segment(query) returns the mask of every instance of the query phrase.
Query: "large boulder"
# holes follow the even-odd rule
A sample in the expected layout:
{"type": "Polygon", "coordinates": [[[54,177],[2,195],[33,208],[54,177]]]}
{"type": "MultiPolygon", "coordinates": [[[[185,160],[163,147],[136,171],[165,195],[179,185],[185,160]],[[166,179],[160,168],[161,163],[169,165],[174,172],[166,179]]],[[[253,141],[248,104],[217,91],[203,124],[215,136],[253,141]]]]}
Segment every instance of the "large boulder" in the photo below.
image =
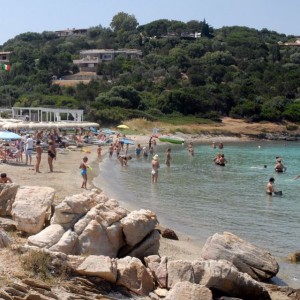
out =
{"type": "MultiPolygon", "coordinates": [[[[78,236],[75,232],[71,230],[67,230],[62,236],[58,242],[49,248],[50,251],[61,252],[67,254],[73,254],[75,251],[75,247],[78,241],[78,236]]],[[[54,226],[56,225],[52,225],[50,226],[54,226]]]]}
{"type": "Polygon", "coordinates": [[[232,262],[237,269],[241,272],[246,273],[256,280],[263,281],[271,278],[277,274],[279,270],[279,265],[269,252],[255,246],[248,242],[243,240],[229,232],[224,232],[222,235],[217,233],[210,237],[209,237],[204,246],[201,253],[202,258],[209,260],[219,260],[223,259],[232,262]]]}
{"type": "Polygon", "coordinates": [[[0,230],[0,249],[3,248],[8,247],[11,243],[12,245],[12,241],[8,236],[3,230],[0,230]]]}
{"type": "Polygon", "coordinates": [[[97,204],[95,197],[95,191],[90,191],[92,192],[87,192],[66,197],[62,202],[55,207],[55,212],[51,220],[51,224],[59,224],[63,226],[66,230],[69,229],[93,207],[97,204]]]}
{"type": "Polygon", "coordinates": [[[89,255],[75,270],[75,272],[81,275],[88,276],[93,276],[100,277],[107,281],[115,283],[117,279],[117,268],[116,264],[114,260],[106,256],[101,256],[89,255]]]}
{"type": "Polygon", "coordinates": [[[65,232],[64,228],[60,225],[58,224],[54,224],[47,227],[42,231],[35,235],[30,236],[27,240],[28,245],[35,246],[41,248],[49,248],[58,243],[60,239],[61,239],[65,232]]]}
{"type": "Polygon", "coordinates": [[[128,246],[123,248],[119,253],[119,257],[130,256],[136,257],[142,260],[143,260],[145,256],[153,255],[157,255],[159,250],[160,242],[160,235],[158,231],[157,230],[153,230],[150,234],[145,237],[142,242],[133,247],[128,246]]]}
{"type": "Polygon", "coordinates": [[[206,286],[207,288],[222,292],[227,295],[233,297],[237,297],[246,300],[269,300],[271,299],[269,294],[265,288],[251,277],[248,274],[239,272],[237,268],[231,263],[227,261],[223,260],[216,261],[214,260],[199,260],[192,263],[193,272],[194,276],[194,283],[206,286]]]}
{"type": "Polygon", "coordinates": [[[142,209],[138,211],[133,211],[126,216],[126,217],[121,220],[122,225],[126,243],[130,246],[134,246],[143,240],[150,232],[154,230],[155,227],[158,222],[156,216],[152,211],[142,209]]]}
{"type": "Polygon", "coordinates": [[[19,187],[20,186],[13,183],[11,184],[0,184],[0,216],[11,216],[12,205],[15,199],[19,187]]]}
{"type": "Polygon", "coordinates": [[[77,249],[78,254],[83,254],[104,255],[112,257],[117,257],[117,255],[122,238],[122,226],[113,225],[107,228],[99,223],[95,220],[92,220],[79,237],[78,240],[78,251],[77,249]]]}
{"type": "Polygon", "coordinates": [[[153,279],[150,272],[142,263],[139,259],[132,257],[125,257],[117,260],[117,267],[118,271],[117,284],[123,286],[127,288],[131,291],[139,295],[143,296],[147,296],[154,288],[153,279]]]}
{"type": "Polygon", "coordinates": [[[165,298],[165,300],[200,300],[213,300],[212,292],[206,287],[202,285],[190,283],[191,282],[177,282],[174,287],[170,290],[165,298]]]}
{"type": "Polygon", "coordinates": [[[176,283],[186,281],[193,283],[194,283],[194,273],[191,261],[177,260],[173,260],[175,261],[168,261],[167,265],[168,275],[168,288],[170,288],[174,287],[176,283]]]}
{"type": "Polygon", "coordinates": [[[18,189],[16,195],[15,200],[12,207],[12,215],[13,219],[17,222],[17,229],[28,233],[33,234],[37,233],[41,231],[46,221],[49,216],[49,211],[54,199],[55,194],[55,190],[49,187],[31,186],[23,186],[18,189]]]}

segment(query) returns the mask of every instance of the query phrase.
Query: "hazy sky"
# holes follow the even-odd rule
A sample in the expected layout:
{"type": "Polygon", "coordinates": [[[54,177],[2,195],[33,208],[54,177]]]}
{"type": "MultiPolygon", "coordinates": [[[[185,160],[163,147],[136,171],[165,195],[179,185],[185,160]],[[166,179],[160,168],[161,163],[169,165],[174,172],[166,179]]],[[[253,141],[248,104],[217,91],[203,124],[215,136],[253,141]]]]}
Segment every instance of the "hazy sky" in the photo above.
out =
{"type": "Polygon", "coordinates": [[[234,25],[245,26],[258,29],[265,28],[286,34],[300,35],[300,0],[286,0],[282,1],[272,0],[105,0],[10,0],[6,1],[1,0],[0,35],[0,45],[19,34],[27,32],[39,32],[60,30],[70,28],[87,28],[99,25],[108,27],[114,15],[121,11],[135,16],[140,25],[159,19],[179,20],[186,22],[192,20],[201,21],[205,18],[209,25],[215,28],[234,25]]]}

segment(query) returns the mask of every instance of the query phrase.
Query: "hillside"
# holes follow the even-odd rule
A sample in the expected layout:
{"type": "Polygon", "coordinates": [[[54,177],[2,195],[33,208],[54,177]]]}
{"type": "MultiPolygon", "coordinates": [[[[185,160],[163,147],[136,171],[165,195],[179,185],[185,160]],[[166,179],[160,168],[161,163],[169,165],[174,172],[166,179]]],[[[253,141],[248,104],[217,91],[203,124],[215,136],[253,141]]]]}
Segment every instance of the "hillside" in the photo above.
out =
{"type": "Polygon", "coordinates": [[[60,106],[74,108],[84,108],[89,119],[105,125],[115,124],[128,119],[141,117],[153,121],[157,121],[168,116],[190,116],[215,120],[224,117],[244,119],[250,122],[264,121],[279,122],[285,121],[300,122],[300,48],[294,36],[288,36],[264,29],[260,30],[238,26],[215,29],[205,21],[190,21],[186,23],[179,21],[159,20],[137,27],[135,20],[128,21],[123,14],[117,14],[113,20],[119,19],[111,29],[100,26],[89,28],[86,34],[59,38],[54,32],[26,33],[19,35],[5,43],[0,51],[12,51],[10,72],[2,71],[1,75],[0,98],[0,106],[60,106]],[[125,53],[101,60],[96,66],[94,74],[100,75],[93,80],[82,82],[64,80],[53,81],[52,78],[68,78],[78,76],[79,70],[80,50],[109,49],[115,53],[125,53]]]}

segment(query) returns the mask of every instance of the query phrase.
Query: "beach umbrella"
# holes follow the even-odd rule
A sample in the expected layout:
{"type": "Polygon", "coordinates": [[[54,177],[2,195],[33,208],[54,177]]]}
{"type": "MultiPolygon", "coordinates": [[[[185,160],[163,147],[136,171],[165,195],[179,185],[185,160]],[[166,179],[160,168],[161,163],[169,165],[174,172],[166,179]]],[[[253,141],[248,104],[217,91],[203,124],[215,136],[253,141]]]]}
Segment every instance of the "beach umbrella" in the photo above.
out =
{"type": "Polygon", "coordinates": [[[128,129],[130,128],[126,125],[122,124],[120,125],[118,125],[117,128],[122,129],[128,129]]]}
{"type": "Polygon", "coordinates": [[[17,140],[21,139],[21,136],[13,132],[7,131],[0,131],[0,139],[2,140],[9,141],[13,140],[17,140]]]}
{"type": "MultiPolygon", "coordinates": [[[[0,131],[0,140],[10,141],[14,140],[18,140],[21,139],[21,136],[17,134],[13,133],[15,132],[5,131],[0,131]]],[[[5,144],[4,153],[4,162],[6,162],[6,146],[5,144]]]]}

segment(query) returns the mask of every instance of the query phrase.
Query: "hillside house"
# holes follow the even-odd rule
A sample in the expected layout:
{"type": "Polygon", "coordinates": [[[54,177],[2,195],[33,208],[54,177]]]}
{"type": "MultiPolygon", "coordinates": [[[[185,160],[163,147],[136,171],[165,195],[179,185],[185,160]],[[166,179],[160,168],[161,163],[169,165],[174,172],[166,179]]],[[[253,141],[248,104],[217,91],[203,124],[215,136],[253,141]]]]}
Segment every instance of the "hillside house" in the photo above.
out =
{"type": "Polygon", "coordinates": [[[7,51],[5,52],[0,52],[0,63],[4,63],[6,64],[10,63],[10,57],[12,53],[13,52],[7,51]]]}
{"type": "Polygon", "coordinates": [[[89,50],[84,50],[80,51],[80,59],[76,60],[73,60],[73,63],[79,67],[80,72],[96,72],[97,68],[97,65],[101,63],[106,61],[110,61],[114,60],[117,56],[122,56],[126,58],[135,59],[140,59],[142,56],[142,51],[135,49],[120,49],[116,50],[112,49],[91,49],[89,50]]]}
{"type": "Polygon", "coordinates": [[[86,29],[78,29],[72,28],[74,29],[70,29],[55,31],[55,33],[56,33],[58,37],[64,37],[80,35],[86,35],[88,30],[86,29]]]}
{"type": "Polygon", "coordinates": [[[299,46],[300,48],[300,38],[295,38],[297,39],[293,42],[284,42],[286,43],[279,42],[279,45],[284,46],[299,46]]]}

